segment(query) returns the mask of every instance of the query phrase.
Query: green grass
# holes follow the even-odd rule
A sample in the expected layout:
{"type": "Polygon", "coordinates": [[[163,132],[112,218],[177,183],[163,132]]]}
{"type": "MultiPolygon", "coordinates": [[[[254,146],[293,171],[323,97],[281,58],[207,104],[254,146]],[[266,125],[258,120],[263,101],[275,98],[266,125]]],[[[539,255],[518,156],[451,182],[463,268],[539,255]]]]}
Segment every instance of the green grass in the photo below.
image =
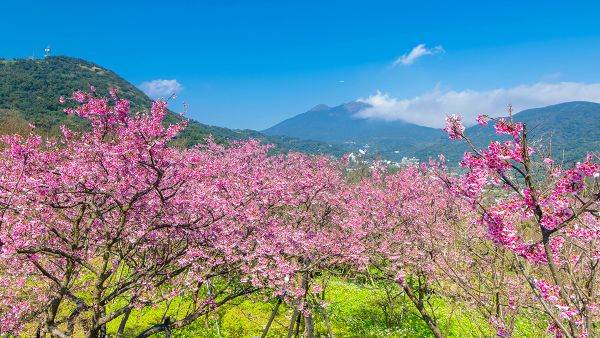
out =
{"type": "MultiPolygon", "coordinates": [[[[398,296],[393,302],[393,315],[384,288],[333,280],[326,291],[327,313],[335,337],[432,337],[430,331],[408,299],[398,296]]],[[[192,324],[182,329],[173,332],[173,337],[185,338],[248,337],[260,337],[277,300],[265,302],[264,295],[257,294],[230,302],[213,313],[200,318],[192,324]]],[[[493,337],[493,331],[477,313],[450,304],[438,296],[431,301],[436,314],[440,328],[449,337],[493,337]]],[[[132,312],[128,325],[127,336],[132,336],[161,321],[167,305],[163,304],[159,307],[132,312]]],[[[285,337],[293,309],[282,304],[269,332],[269,337],[285,337]]],[[[518,322],[514,337],[530,337],[541,336],[542,332],[533,324],[524,318],[518,322]]],[[[180,317],[189,304],[188,300],[179,298],[174,300],[166,314],[175,318],[178,306],[180,317]]],[[[327,329],[321,313],[314,313],[316,337],[327,337],[327,329]]],[[[108,333],[115,333],[120,322],[116,320],[108,326],[108,333]]],[[[392,293],[399,291],[392,287],[392,293]]],[[[160,333],[157,337],[165,336],[160,333]]]]}

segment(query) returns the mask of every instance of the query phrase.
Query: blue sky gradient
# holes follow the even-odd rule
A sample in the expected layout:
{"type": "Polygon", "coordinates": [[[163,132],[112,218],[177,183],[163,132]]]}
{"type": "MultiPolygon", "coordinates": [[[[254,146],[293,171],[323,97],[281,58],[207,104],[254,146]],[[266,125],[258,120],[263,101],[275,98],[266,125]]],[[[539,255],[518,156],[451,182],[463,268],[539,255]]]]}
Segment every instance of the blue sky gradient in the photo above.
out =
{"type": "MultiPolygon", "coordinates": [[[[55,54],[83,58],[111,69],[136,85],[158,79],[174,79],[184,87],[173,107],[177,111],[183,100],[190,104],[190,117],[206,123],[235,128],[263,129],[321,103],[334,105],[374,95],[379,91],[399,100],[414,98],[433,91],[483,91],[527,85],[567,82],[589,84],[600,82],[600,2],[596,1],[427,1],[411,2],[389,1],[215,1],[6,1],[0,5],[0,58],[27,58],[33,51],[40,57],[46,44],[51,44],[55,54]],[[392,66],[395,60],[419,44],[425,44],[427,49],[442,45],[444,52],[423,56],[410,65],[392,66]]],[[[583,98],[596,97],[594,92],[583,98]]]]}

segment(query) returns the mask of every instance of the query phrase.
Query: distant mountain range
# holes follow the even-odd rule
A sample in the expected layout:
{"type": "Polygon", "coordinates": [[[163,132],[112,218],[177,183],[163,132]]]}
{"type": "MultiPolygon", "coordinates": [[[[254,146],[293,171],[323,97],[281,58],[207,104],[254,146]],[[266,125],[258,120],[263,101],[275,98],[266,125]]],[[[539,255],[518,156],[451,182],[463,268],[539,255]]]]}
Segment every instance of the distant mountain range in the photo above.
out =
{"type": "Polygon", "coordinates": [[[354,142],[367,143],[393,139],[408,145],[436,142],[440,135],[439,130],[400,121],[388,121],[357,118],[355,114],[371,105],[360,102],[351,102],[331,108],[326,105],[318,105],[306,112],[295,116],[263,131],[266,135],[284,135],[307,139],[311,139],[334,143],[354,142]]]}
{"type": "Polygon", "coordinates": [[[351,102],[333,107],[325,105],[318,105],[308,111],[281,122],[261,132],[269,136],[284,135],[302,139],[308,139],[326,142],[344,147],[347,152],[355,152],[359,150],[369,148],[368,153],[376,157],[378,156],[397,161],[404,157],[411,157],[419,155],[419,151],[435,144],[443,137],[441,130],[417,125],[400,121],[388,121],[359,118],[355,116],[360,110],[367,108],[368,104],[360,102],[351,102]]]}
{"type": "MultiPolygon", "coordinates": [[[[360,102],[351,102],[334,107],[319,105],[304,113],[297,115],[262,131],[268,135],[285,135],[297,138],[321,141],[343,146],[348,151],[366,150],[373,156],[380,156],[387,159],[399,160],[403,157],[416,157],[423,160],[443,153],[452,162],[457,162],[468,148],[460,142],[450,141],[441,129],[431,128],[400,121],[388,121],[360,118],[355,115],[370,105],[360,102]]],[[[568,161],[580,158],[588,152],[600,150],[600,103],[576,101],[563,103],[545,107],[525,110],[513,116],[516,121],[527,123],[531,140],[538,144],[551,145],[553,154],[568,161]]],[[[493,126],[484,127],[477,125],[466,129],[466,132],[478,147],[484,147],[495,134],[493,126]]]]}
{"type": "MultiPolygon", "coordinates": [[[[212,135],[218,143],[253,138],[275,145],[276,152],[285,152],[292,150],[310,153],[323,153],[338,156],[350,152],[366,151],[369,156],[398,161],[405,157],[416,157],[423,160],[444,153],[450,161],[456,163],[467,148],[460,142],[450,141],[441,129],[431,128],[400,121],[387,121],[359,118],[355,115],[370,105],[360,102],[352,102],[333,107],[319,105],[304,113],[297,115],[261,132],[250,130],[236,130],[206,125],[193,120],[174,143],[180,146],[189,146],[203,142],[207,136],[212,135]]],[[[57,135],[60,125],[65,124],[73,128],[87,128],[83,119],[66,115],[58,101],[59,96],[68,96],[75,90],[84,90],[93,84],[99,93],[107,93],[110,88],[120,88],[123,97],[130,100],[134,111],[148,110],[151,105],[151,99],[133,85],[111,71],[98,65],[84,60],[67,57],[51,57],[41,60],[0,60],[0,134],[17,132],[27,133],[29,121],[36,124],[37,132],[49,135],[57,135]]],[[[532,141],[542,144],[552,144],[552,151],[554,155],[568,161],[579,159],[588,152],[600,150],[600,104],[589,102],[567,102],[546,107],[526,110],[514,115],[515,120],[527,123],[532,141]]],[[[478,147],[484,147],[494,135],[493,127],[472,126],[466,130],[478,147]]],[[[181,119],[177,113],[169,112],[167,122],[172,123],[181,119]]]]}
{"type": "MultiPolygon", "coordinates": [[[[32,121],[37,127],[37,132],[55,136],[59,130],[59,126],[65,124],[72,128],[86,128],[85,121],[77,117],[67,116],[63,111],[64,107],[58,102],[59,96],[70,96],[74,90],[88,90],[90,85],[94,85],[99,93],[107,95],[110,88],[119,88],[122,97],[130,100],[133,111],[141,111],[150,109],[152,100],[136,87],[110,70],[88,61],[71,57],[58,56],[37,60],[26,60],[22,59],[10,60],[0,59],[0,133],[22,132],[27,130],[28,123],[32,121]]],[[[335,155],[342,155],[344,151],[341,147],[318,141],[306,141],[287,136],[268,136],[252,130],[235,130],[208,125],[192,120],[189,125],[178,138],[175,143],[182,146],[188,146],[203,142],[211,134],[217,142],[223,142],[253,138],[275,145],[277,151],[284,152],[291,150],[313,153],[327,153],[335,155]]],[[[169,124],[180,120],[179,115],[170,111],[166,119],[169,124]]]]}

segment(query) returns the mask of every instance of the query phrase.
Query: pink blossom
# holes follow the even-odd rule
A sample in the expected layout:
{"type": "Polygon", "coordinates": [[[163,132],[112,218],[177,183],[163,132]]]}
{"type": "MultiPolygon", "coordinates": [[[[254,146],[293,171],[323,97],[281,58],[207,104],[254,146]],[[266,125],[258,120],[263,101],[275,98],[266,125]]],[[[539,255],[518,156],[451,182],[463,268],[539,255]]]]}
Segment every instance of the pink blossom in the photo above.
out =
{"type": "Polygon", "coordinates": [[[461,116],[451,114],[446,117],[446,127],[442,129],[447,133],[450,139],[457,139],[461,138],[466,128],[462,124],[462,120],[461,116]]]}
{"type": "Polygon", "coordinates": [[[543,298],[554,302],[559,300],[558,299],[558,294],[560,290],[560,287],[552,285],[545,280],[544,279],[540,279],[540,280],[535,281],[535,285],[539,290],[543,298]]]}
{"type": "Polygon", "coordinates": [[[478,115],[476,119],[477,123],[482,126],[484,126],[488,124],[487,118],[489,117],[486,115],[478,115]]]}
{"type": "Polygon", "coordinates": [[[516,123],[503,118],[498,120],[498,121],[494,126],[496,133],[501,134],[506,134],[511,135],[515,138],[518,138],[523,130],[523,124],[521,123],[516,123]]]}

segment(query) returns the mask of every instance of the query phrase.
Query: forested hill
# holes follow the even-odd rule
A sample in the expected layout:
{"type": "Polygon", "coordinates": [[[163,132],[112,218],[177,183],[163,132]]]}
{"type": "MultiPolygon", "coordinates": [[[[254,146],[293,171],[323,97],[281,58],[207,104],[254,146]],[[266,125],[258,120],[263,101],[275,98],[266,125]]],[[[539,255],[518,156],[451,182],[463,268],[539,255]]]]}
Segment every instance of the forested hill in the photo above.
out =
{"type": "MultiPolygon", "coordinates": [[[[514,121],[526,123],[530,142],[540,155],[547,156],[551,152],[554,159],[569,162],[581,160],[586,154],[600,152],[600,104],[592,102],[580,101],[572,101],[544,107],[524,110],[514,115],[514,121]]],[[[434,145],[421,150],[420,158],[434,157],[442,152],[453,163],[459,160],[468,148],[463,142],[457,142],[444,138],[434,145]]],[[[495,134],[495,130],[491,125],[483,127],[476,125],[466,129],[466,133],[477,147],[486,147],[491,139],[502,138],[495,134]]]]}
{"type": "MultiPolygon", "coordinates": [[[[373,122],[354,118],[353,114],[363,107],[357,103],[350,103],[333,108],[322,106],[283,122],[265,131],[267,135],[254,130],[235,130],[207,125],[193,120],[176,141],[178,145],[189,146],[202,142],[211,134],[217,142],[254,138],[275,145],[277,151],[284,152],[293,150],[310,153],[324,153],[338,156],[369,144],[374,153],[378,153],[385,158],[396,160],[404,156],[415,156],[423,160],[444,153],[452,163],[456,163],[466,149],[463,143],[449,141],[441,130],[422,127],[400,122],[373,122]]],[[[93,84],[99,93],[107,93],[110,88],[119,88],[121,96],[131,101],[133,112],[150,109],[152,100],[136,87],[112,71],[82,59],[60,56],[36,60],[0,60],[0,133],[27,132],[29,122],[33,122],[41,133],[56,135],[60,125],[65,124],[72,128],[85,128],[85,122],[81,119],[63,113],[64,106],[57,101],[60,96],[69,96],[74,91],[87,89],[93,84]]],[[[539,144],[552,142],[553,155],[568,161],[579,159],[587,153],[600,149],[600,104],[589,102],[568,102],[541,108],[526,110],[515,115],[515,120],[527,123],[533,141],[539,144]]],[[[476,145],[482,147],[494,136],[494,128],[476,126],[467,129],[467,134],[472,137],[476,145]]],[[[170,112],[166,120],[171,124],[180,118],[178,114],[170,112]]]]}
{"type": "MultiPolygon", "coordinates": [[[[122,97],[130,100],[133,111],[141,111],[150,109],[152,100],[136,87],[112,71],[91,62],[76,58],[61,56],[56,56],[38,60],[0,60],[0,120],[2,124],[0,132],[20,132],[24,123],[33,122],[40,131],[52,135],[57,133],[59,126],[64,124],[74,128],[82,128],[85,124],[81,119],[67,115],[63,112],[64,106],[57,101],[60,96],[69,97],[74,90],[88,90],[90,85],[94,85],[99,93],[107,93],[110,88],[118,88],[122,97]]],[[[279,151],[294,150],[311,153],[326,153],[340,155],[344,152],[340,148],[320,142],[300,140],[292,137],[279,137],[267,136],[252,130],[235,130],[207,125],[192,120],[187,128],[178,138],[177,143],[187,146],[203,142],[210,134],[219,142],[256,138],[266,143],[274,144],[279,151]]],[[[181,118],[177,114],[170,111],[166,121],[172,123],[181,118]]]]}

